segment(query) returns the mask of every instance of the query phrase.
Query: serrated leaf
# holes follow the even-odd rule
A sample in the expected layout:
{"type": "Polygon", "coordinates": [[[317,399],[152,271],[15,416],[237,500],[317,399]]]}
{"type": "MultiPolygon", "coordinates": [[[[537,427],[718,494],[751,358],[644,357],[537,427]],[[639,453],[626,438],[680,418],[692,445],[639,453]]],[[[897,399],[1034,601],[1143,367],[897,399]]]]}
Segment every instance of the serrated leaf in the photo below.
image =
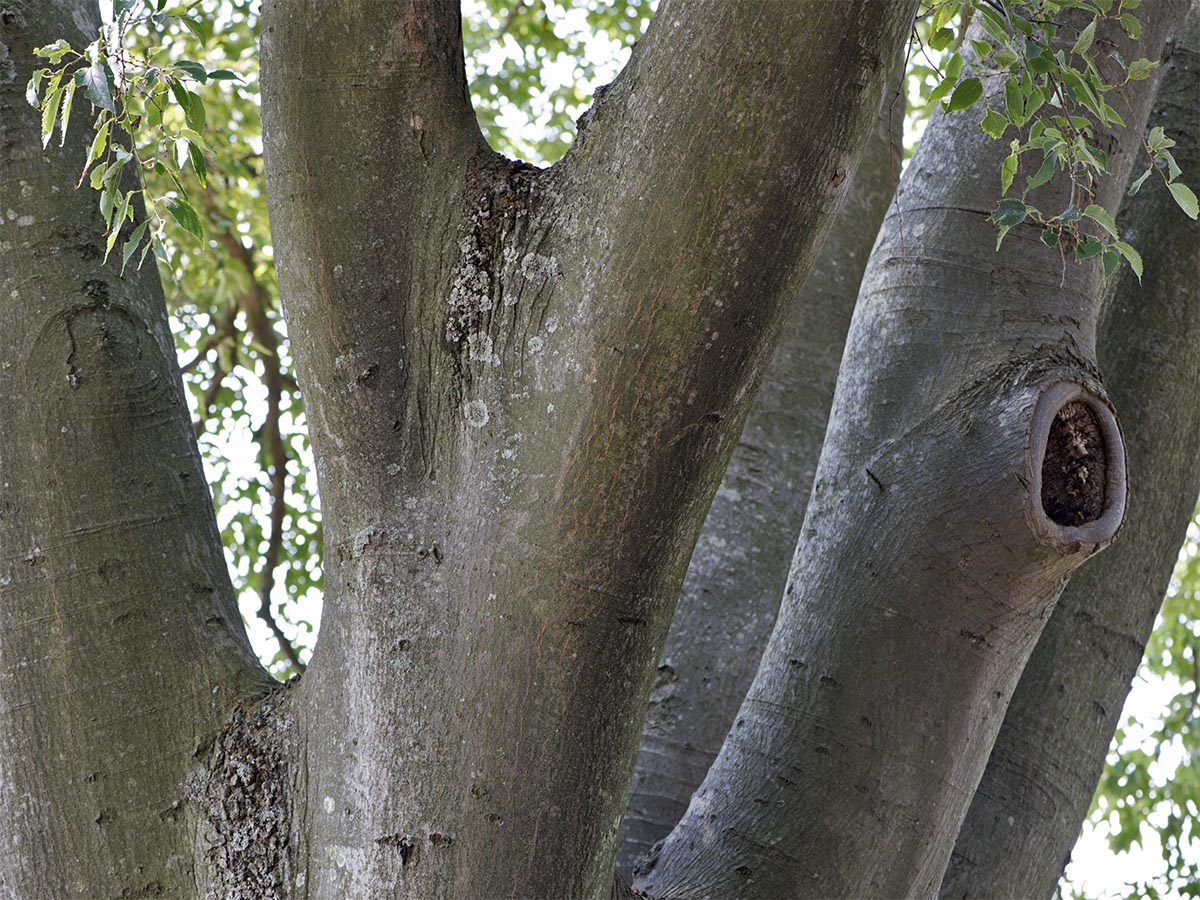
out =
{"type": "Polygon", "coordinates": [[[1119,266],[1119,254],[1111,250],[1105,250],[1102,255],[1103,277],[1106,283],[1119,266]]]}
{"type": "Polygon", "coordinates": [[[48,95],[42,111],[42,124],[41,122],[43,148],[47,148],[55,128],[60,104],[63,96],[63,89],[55,88],[48,95]]]}
{"type": "Polygon", "coordinates": [[[207,68],[196,62],[189,60],[183,60],[175,63],[176,67],[195,80],[203,84],[207,82],[209,76],[207,68]]]}
{"type": "Polygon", "coordinates": [[[1103,245],[1098,240],[1093,237],[1087,236],[1076,247],[1075,254],[1076,260],[1084,260],[1095,256],[1101,253],[1103,249],[1103,245]]]}
{"type": "Polygon", "coordinates": [[[1097,20],[1093,19],[1080,33],[1075,43],[1072,48],[1072,53],[1081,55],[1086,54],[1093,44],[1096,30],[1097,20]]]}
{"type": "Polygon", "coordinates": [[[1024,112],[1024,99],[1020,84],[1014,78],[1010,78],[1005,81],[1004,89],[1005,107],[1009,119],[1018,128],[1024,125],[1026,120],[1024,112]]]}
{"type": "Polygon", "coordinates": [[[203,153],[193,141],[187,141],[188,156],[202,186],[207,185],[207,168],[203,153]]]}
{"type": "Polygon", "coordinates": [[[1007,30],[1003,21],[995,12],[988,8],[981,6],[976,6],[975,11],[976,19],[983,28],[985,32],[1002,46],[1006,46],[1008,42],[1007,30]]]}
{"type": "Polygon", "coordinates": [[[972,49],[981,62],[992,53],[992,45],[985,41],[976,40],[972,39],[970,42],[972,49]]]}
{"type": "Polygon", "coordinates": [[[149,221],[148,219],[142,221],[134,230],[124,245],[122,257],[122,273],[129,261],[136,252],[141,243],[149,221]]]}
{"type": "Polygon", "coordinates": [[[1152,168],[1149,168],[1132,183],[1128,191],[1128,196],[1133,196],[1138,192],[1152,172],[1152,168]]]}
{"type": "Polygon", "coordinates": [[[1140,281],[1142,276],[1143,271],[1142,260],[1138,251],[1126,243],[1119,241],[1114,241],[1110,246],[1127,259],[1131,268],[1140,281]]]}
{"type": "Polygon", "coordinates": [[[1045,246],[1052,248],[1058,244],[1058,236],[1056,232],[1053,228],[1045,228],[1040,235],[1040,239],[1045,246]]]}
{"type": "Polygon", "coordinates": [[[1194,192],[1186,185],[1180,182],[1172,182],[1167,185],[1176,203],[1190,219],[1196,220],[1200,214],[1200,205],[1194,192]]]}
{"type": "Polygon", "coordinates": [[[76,84],[74,80],[69,80],[64,89],[60,118],[60,147],[65,146],[65,142],[67,134],[68,124],[76,88],[76,84]]]}
{"type": "Polygon", "coordinates": [[[990,218],[996,224],[1002,227],[1009,228],[1021,223],[1026,219],[1028,212],[1028,207],[1023,201],[1013,198],[1007,198],[999,201],[996,208],[992,213],[990,218]]]}
{"type": "Polygon", "coordinates": [[[1055,172],[1058,158],[1056,154],[1052,152],[1045,156],[1041,165],[1036,173],[1032,176],[1028,176],[1026,180],[1026,193],[1039,187],[1050,181],[1055,172]]]}
{"type": "Polygon", "coordinates": [[[1001,114],[988,107],[980,124],[983,131],[994,139],[1000,139],[1003,135],[1009,124],[1008,120],[1001,114]]]}
{"type": "Polygon", "coordinates": [[[109,233],[104,260],[105,262],[119,239],[119,235],[129,211],[132,193],[126,193],[122,198],[119,206],[109,226],[109,233]]]}
{"type": "Polygon", "coordinates": [[[64,39],[59,39],[51,44],[33,49],[36,56],[47,58],[52,63],[58,63],[71,49],[69,42],[64,39]]]}
{"type": "Polygon", "coordinates": [[[177,223],[185,230],[202,240],[204,235],[204,229],[201,219],[194,209],[187,201],[176,198],[165,200],[164,204],[177,223]]]}
{"type": "Polygon", "coordinates": [[[110,112],[115,112],[115,106],[113,102],[108,80],[107,70],[101,60],[98,60],[84,71],[83,78],[87,96],[93,105],[110,112]]]}
{"type": "Polygon", "coordinates": [[[1118,18],[1129,37],[1137,41],[1141,34],[1141,24],[1136,17],[1128,13],[1124,13],[1118,18]]]}
{"type": "Polygon", "coordinates": [[[1114,238],[1120,238],[1115,221],[1109,212],[1101,206],[1093,204],[1086,207],[1083,211],[1083,216],[1090,218],[1099,224],[1114,238]]]}
{"type": "Polygon", "coordinates": [[[1002,165],[1001,176],[1001,192],[1002,196],[1007,193],[1015,177],[1018,167],[1018,156],[1015,152],[1006,157],[1002,165]]]}
{"type": "Polygon", "coordinates": [[[47,69],[40,69],[33,72],[27,85],[26,94],[26,99],[29,104],[34,107],[39,107],[39,95],[38,93],[41,81],[47,73],[47,69]]]}
{"type": "Polygon", "coordinates": [[[946,113],[968,108],[981,99],[983,95],[983,86],[979,78],[972,77],[962,80],[955,88],[946,106],[946,113]]]}
{"type": "Polygon", "coordinates": [[[1127,76],[1127,80],[1143,80],[1147,78],[1152,69],[1159,64],[1148,59],[1142,58],[1133,61],[1128,68],[1127,76]]]}

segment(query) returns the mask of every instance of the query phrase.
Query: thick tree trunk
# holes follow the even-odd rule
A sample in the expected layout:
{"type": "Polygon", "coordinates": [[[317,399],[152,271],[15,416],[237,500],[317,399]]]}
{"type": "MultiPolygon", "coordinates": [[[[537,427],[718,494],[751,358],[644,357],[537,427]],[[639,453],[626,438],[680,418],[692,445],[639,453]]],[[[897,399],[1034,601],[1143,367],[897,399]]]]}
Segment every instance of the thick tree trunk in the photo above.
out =
{"type": "MultiPolygon", "coordinates": [[[[1097,351],[1109,392],[1122,417],[1130,468],[1134,479],[1126,522],[1114,547],[1073,574],[1023,673],[957,844],[940,893],[946,898],[1051,897],[1092,798],[1120,712],[1153,625],[1200,488],[1200,403],[1193,388],[1200,382],[1200,225],[1185,219],[1162,184],[1151,181],[1127,205],[1120,224],[1127,239],[1143,249],[1144,285],[1125,271],[1102,317],[1097,351]]],[[[1200,7],[1194,6],[1188,24],[1173,47],[1150,123],[1164,126],[1179,143],[1172,152],[1188,177],[1200,172],[1200,7]]]]}
{"type": "Polygon", "coordinates": [[[195,808],[186,804],[185,782],[235,702],[262,693],[270,682],[249,648],[229,580],[192,431],[155,266],[120,273],[119,261],[101,262],[105,244],[94,191],[74,190],[91,140],[81,91],[65,146],[41,149],[39,113],[25,101],[25,85],[36,62],[32,49],[63,37],[81,47],[100,24],[94,1],[9,0],[0,6],[0,373],[0,822],[0,895],[6,898],[196,896],[195,808]]]}
{"type": "Polygon", "coordinates": [[[546,173],[499,159],[485,147],[474,124],[463,79],[457,13],[446,3],[274,2],[264,6],[264,109],[272,215],[281,285],[312,426],[326,525],[326,603],[320,644],[301,686],[298,711],[307,778],[301,789],[307,896],[594,896],[608,892],[640,719],[687,559],[792,292],[865,137],[915,5],[911,1],[789,4],[664,3],[626,70],[592,110],[570,155],[546,173]]]}
{"type": "MultiPolygon", "coordinates": [[[[639,886],[655,897],[932,896],[936,890],[1021,669],[1068,574],[1112,537],[1123,516],[1125,487],[1122,443],[1094,366],[1098,266],[1061,271],[1031,226],[1016,227],[994,255],[995,229],[988,221],[1005,146],[983,135],[974,116],[936,117],[902,181],[903,247],[898,218],[891,214],[872,256],[852,324],[817,477],[781,612],[757,676],[716,762],[639,886]],[[1047,502],[1070,469],[1053,449],[1077,432],[1102,478],[1088,508],[1060,510],[1047,502]]],[[[1138,144],[1133,134],[1101,136],[1114,174],[1096,202],[1115,207],[1138,144]]],[[[1139,53],[1157,55],[1180,8],[1148,3],[1139,53]]],[[[1127,89],[1128,121],[1140,124],[1148,114],[1152,82],[1127,89]]],[[[1122,34],[1100,34],[1129,52],[1122,34]]]]}
{"type": "Polygon", "coordinates": [[[819,456],[842,353],[862,274],[899,176],[903,114],[903,66],[897,58],[872,137],[800,294],[791,303],[791,312],[697,541],[652,690],[624,823],[619,868],[623,874],[678,822],[721,746],[754,675],[776,616],[819,456]]]}

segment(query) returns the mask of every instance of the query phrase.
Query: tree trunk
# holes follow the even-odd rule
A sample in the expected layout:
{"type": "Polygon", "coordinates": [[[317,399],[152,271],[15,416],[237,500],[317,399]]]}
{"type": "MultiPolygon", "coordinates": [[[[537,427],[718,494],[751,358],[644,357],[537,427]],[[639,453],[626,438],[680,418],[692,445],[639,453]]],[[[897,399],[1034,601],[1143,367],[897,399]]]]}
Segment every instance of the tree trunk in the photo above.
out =
{"type": "Polygon", "coordinates": [[[275,2],[263,8],[264,115],[269,195],[282,293],[313,433],[326,535],[326,595],[321,639],[296,701],[305,776],[298,799],[307,896],[595,896],[608,893],[642,710],[689,555],[785,311],[879,107],[887,61],[895,58],[916,6],[912,1],[790,4],[663,3],[629,65],[589,114],[568,157],[545,172],[492,155],[474,125],[463,76],[458,15],[450,3],[275,2]]]}
{"type": "Polygon", "coordinates": [[[154,265],[121,274],[118,260],[101,263],[105,242],[95,192],[75,189],[90,141],[84,100],[78,99],[65,145],[41,148],[40,115],[23,97],[38,47],[63,37],[82,47],[100,23],[94,2],[11,0],[0,7],[0,372],[0,822],[0,896],[7,898],[195,896],[195,808],[186,803],[185,781],[235,703],[262,694],[270,683],[247,643],[226,568],[189,417],[154,265]]]}
{"type": "MultiPolygon", "coordinates": [[[[1115,545],[1074,574],[1023,673],[957,843],[940,893],[946,898],[1051,897],[1094,794],[1113,732],[1160,606],[1200,488],[1200,401],[1186,386],[1200,384],[1200,227],[1183,219],[1166,188],[1152,181],[1127,203],[1120,223],[1127,240],[1143,248],[1144,285],[1124,271],[1102,317],[1097,351],[1109,393],[1122,415],[1130,471],[1136,474],[1126,522],[1115,545]]],[[[1200,33],[1200,8],[1196,5],[1172,50],[1150,121],[1167,127],[1179,144],[1173,151],[1186,176],[1200,172],[1200,33]]]]}
{"type": "Polygon", "coordinates": [[[623,829],[619,871],[630,875],[636,862],[678,822],[721,746],[754,675],[779,608],[792,551],[801,526],[833,396],[840,361],[862,274],[899,176],[904,105],[902,61],[897,58],[871,140],[834,221],[800,293],[791,303],[791,312],[709,512],[689,566],[651,694],[623,829]]]}
{"type": "MultiPolygon", "coordinates": [[[[1006,146],[983,135],[974,116],[937,117],[931,124],[900,186],[903,221],[890,214],[868,267],[852,323],[820,464],[780,615],[760,668],[719,756],[681,821],[636,886],[657,897],[929,896],[935,894],[1017,678],[1069,573],[1115,535],[1125,508],[1124,448],[1094,362],[1099,266],[1062,271],[1030,225],[1014,228],[994,255],[995,230],[988,219],[1006,146]],[[1086,506],[1059,508],[1051,502],[1073,468],[1057,449],[1074,432],[1081,435],[1097,481],[1086,506]]],[[[1129,134],[1101,134],[1113,174],[1095,202],[1114,208],[1137,148],[1136,124],[1129,134]]],[[[1157,56],[1181,8],[1147,3],[1139,54],[1157,56]]],[[[1145,122],[1154,85],[1150,80],[1127,91],[1129,122],[1145,122]]],[[[1124,34],[1103,28],[1098,36],[1129,52],[1124,34]]]]}

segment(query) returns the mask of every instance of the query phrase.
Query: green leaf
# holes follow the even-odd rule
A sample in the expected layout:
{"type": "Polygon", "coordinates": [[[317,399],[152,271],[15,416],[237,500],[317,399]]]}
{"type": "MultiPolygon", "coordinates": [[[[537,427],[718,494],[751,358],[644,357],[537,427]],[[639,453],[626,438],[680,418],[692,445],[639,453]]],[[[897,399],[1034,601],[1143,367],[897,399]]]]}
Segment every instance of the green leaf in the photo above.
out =
{"type": "Polygon", "coordinates": [[[1128,191],[1128,195],[1131,196],[1136,194],[1153,171],[1152,167],[1148,169],[1132,183],[1128,191]]]}
{"type": "Polygon", "coordinates": [[[125,244],[123,249],[122,268],[122,273],[141,243],[149,221],[147,218],[141,222],[134,230],[125,244]]]}
{"type": "Polygon", "coordinates": [[[1104,275],[1104,280],[1106,283],[1116,270],[1120,259],[1119,254],[1111,250],[1105,250],[1102,255],[1102,260],[1104,275]]]}
{"type": "Polygon", "coordinates": [[[1058,158],[1057,154],[1051,152],[1045,156],[1042,164],[1038,170],[1033,176],[1027,177],[1025,190],[1028,192],[1041,186],[1050,181],[1054,174],[1056,169],[1058,158]]]}
{"type": "Polygon", "coordinates": [[[1094,41],[1097,22],[1094,18],[1080,33],[1075,43],[1072,48],[1072,53],[1081,55],[1086,54],[1091,47],[1094,41]]]}
{"type": "Polygon", "coordinates": [[[58,63],[71,49],[69,42],[64,39],[59,39],[51,44],[33,49],[36,56],[47,58],[52,63],[58,63]]]}
{"type": "Polygon", "coordinates": [[[1141,34],[1141,25],[1138,19],[1134,16],[1128,13],[1124,13],[1118,18],[1130,38],[1137,40],[1141,34]]]}
{"type": "Polygon", "coordinates": [[[203,84],[207,82],[209,76],[207,68],[196,62],[189,60],[183,60],[176,63],[176,67],[197,81],[203,84]]]}
{"type": "Polygon", "coordinates": [[[955,88],[946,106],[946,113],[968,108],[981,99],[983,95],[983,88],[981,80],[973,77],[962,80],[955,88]]]}
{"type": "Polygon", "coordinates": [[[1086,207],[1083,211],[1083,216],[1087,217],[1092,219],[1102,226],[1113,238],[1119,239],[1119,235],[1116,224],[1110,213],[1101,206],[1093,204],[1086,207]]]}
{"type": "Polygon", "coordinates": [[[1021,87],[1016,79],[1010,77],[1004,84],[1005,107],[1009,119],[1018,128],[1024,125],[1026,120],[1024,112],[1024,100],[1021,87]]]}
{"type": "Polygon", "coordinates": [[[936,30],[929,38],[928,43],[931,48],[940,52],[945,50],[953,41],[955,37],[955,33],[949,28],[942,27],[936,30]]]}
{"type": "Polygon", "coordinates": [[[988,108],[981,122],[981,127],[984,132],[994,139],[1000,139],[1003,135],[1009,124],[1008,120],[1004,116],[992,109],[988,108]]]}
{"type": "Polygon", "coordinates": [[[69,80],[65,85],[61,109],[60,122],[60,147],[65,145],[69,119],[77,83],[73,80],[69,80]]]}
{"type": "Polygon", "coordinates": [[[1147,142],[1151,152],[1167,148],[1174,145],[1174,141],[1166,137],[1163,127],[1154,127],[1150,132],[1147,142]]]}
{"type": "Polygon", "coordinates": [[[96,60],[83,74],[83,82],[89,99],[93,105],[111,112],[116,112],[109,86],[107,70],[101,60],[96,60]]]}
{"type": "Polygon", "coordinates": [[[132,193],[125,193],[122,198],[120,205],[109,227],[109,233],[104,260],[106,262],[108,257],[119,238],[120,232],[129,211],[132,193]]]}
{"type": "Polygon", "coordinates": [[[1103,249],[1103,245],[1095,237],[1087,236],[1076,247],[1075,254],[1076,260],[1084,260],[1095,256],[1101,253],[1103,249]]]}
{"type": "Polygon", "coordinates": [[[1180,182],[1172,182],[1167,185],[1176,203],[1190,219],[1196,220],[1200,214],[1200,207],[1195,193],[1186,185],[1180,182]]]}
{"type": "Polygon", "coordinates": [[[977,5],[975,9],[976,19],[987,34],[997,41],[1000,46],[1008,46],[1008,34],[1003,20],[991,9],[977,5]]]}
{"type": "Polygon", "coordinates": [[[29,104],[35,108],[39,106],[39,97],[38,92],[42,78],[46,75],[48,70],[44,69],[40,69],[33,72],[27,86],[26,95],[26,99],[29,104]]]}
{"type": "Polygon", "coordinates": [[[1001,192],[1002,196],[1007,193],[1015,177],[1018,167],[1019,158],[1015,149],[1004,161],[1002,165],[1001,176],[1001,192]]]}
{"type": "Polygon", "coordinates": [[[189,158],[202,186],[207,185],[207,167],[202,150],[193,142],[189,140],[187,143],[188,154],[189,158]]]}
{"type": "Polygon", "coordinates": [[[204,235],[204,229],[203,224],[199,216],[193,208],[187,201],[177,198],[165,200],[164,204],[177,223],[185,230],[202,240],[204,235]]]}
{"type": "Polygon", "coordinates": [[[208,79],[213,80],[238,81],[242,80],[240,76],[234,72],[226,69],[221,69],[208,72],[208,79]]]}
{"type": "Polygon", "coordinates": [[[1009,228],[1021,223],[1026,219],[1028,212],[1028,206],[1020,199],[1008,198],[999,201],[996,208],[991,215],[991,220],[996,224],[1002,227],[1009,228]]]}
{"type": "Polygon", "coordinates": [[[1123,255],[1129,263],[1131,268],[1140,281],[1143,273],[1142,260],[1139,253],[1132,246],[1120,241],[1113,241],[1111,247],[1123,255]]]}
{"type": "Polygon", "coordinates": [[[976,55],[981,61],[991,54],[993,48],[989,42],[971,39],[970,43],[973,50],[976,55]]]}
{"type": "Polygon", "coordinates": [[[1058,236],[1056,232],[1053,228],[1046,228],[1041,232],[1040,239],[1043,244],[1053,249],[1058,243],[1058,236]]]}
{"type": "Polygon", "coordinates": [[[1127,80],[1143,80],[1147,78],[1152,69],[1158,66],[1158,62],[1153,62],[1148,59],[1142,58],[1133,61],[1128,68],[1127,80]]]}
{"type": "Polygon", "coordinates": [[[63,88],[55,88],[48,95],[43,110],[41,127],[43,148],[47,147],[54,131],[58,113],[63,94],[63,88]]]}
{"type": "Polygon", "coordinates": [[[1065,224],[1078,221],[1081,217],[1081,212],[1073,205],[1070,206],[1061,213],[1059,217],[1060,221],[1065,224]]]}

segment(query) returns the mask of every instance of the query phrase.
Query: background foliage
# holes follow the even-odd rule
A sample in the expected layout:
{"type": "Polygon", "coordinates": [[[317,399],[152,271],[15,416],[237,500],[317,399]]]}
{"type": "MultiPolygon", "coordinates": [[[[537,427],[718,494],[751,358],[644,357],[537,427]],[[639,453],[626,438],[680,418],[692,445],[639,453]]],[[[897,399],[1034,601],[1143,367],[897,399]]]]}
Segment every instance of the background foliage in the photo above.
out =
{"type": "MultiPolygon", "coordinates": [[[[89,103],[97,119],[88,178],[105,196],[101,209],[111,226],[109,248],[133,265],[153,249],[163,274],[181,361],[224,543],[251,635],[271,670],[281,679],[302,671],[314,641],[322,588],[320,512],[301,398],[294,377],[275,275],[264,193],[257,56],[258,0],[112,0],[98,43],[88,48],[44,47],[47,69],[31,83],[31,101],[43,106],[45,139],[68,140],[63,130],[73,103],[89,103]],[[140,170],[140,182],[125,177],[126,168],[140,170]]],[[[921,10],[907,57],[905,159],[936,106],[948,112],[973,108],[986,134],[1009,142],[1010,157],[996,177],[998,238],[1018,223],[1035,221],[1052,252],[1102,265],[1107,278],[1124,258],[1141,277],[1138,251],[1120,241],[1114,216],[1090,202],[1107,160],[1093,142],[1096,124],[1120,124],[1119,87],[1148,75],[1155,62],[1125,58],[1095,43],[1097,25],[1113,18],[1136,39],[1139,0],[936,0],[921,10]],[[1056,172],[1072,181],[1071,203],[1064,210],[1042,210],[1033,199],[1056,172]],[[1063,13],[1076,17],[1070,54],[1050,48],[1063,13]],[[985,97],[987,82],[1004,85],[995,93],[985,97]]],[[[468,0],[464,4],[464,42],[473,98],[484,135],[498,152],[546,166],[565,153],[594,91],[614,76],[653,14],[656,0],[468,0]]],[[[1116,851],[1157,843],[1164,860],[1160,876],[1128,884],[1128,897],[1200,896],[1200,530],[1194,522],[1138,678],[1164,685],[1172,698],[1158,716],[1129,717],[1118,731],[1090,814],[1116,851]]],[[[1157,129],[1144,136],[1145,168],[1134,189],[1156,175],[1186,215],[1197,216],[1196,199],[1170,154],[1171,138],[1157,129]]],[[[1079,887],[1064,882],[1062,894],[1082,898],[1079,887]]]]}

